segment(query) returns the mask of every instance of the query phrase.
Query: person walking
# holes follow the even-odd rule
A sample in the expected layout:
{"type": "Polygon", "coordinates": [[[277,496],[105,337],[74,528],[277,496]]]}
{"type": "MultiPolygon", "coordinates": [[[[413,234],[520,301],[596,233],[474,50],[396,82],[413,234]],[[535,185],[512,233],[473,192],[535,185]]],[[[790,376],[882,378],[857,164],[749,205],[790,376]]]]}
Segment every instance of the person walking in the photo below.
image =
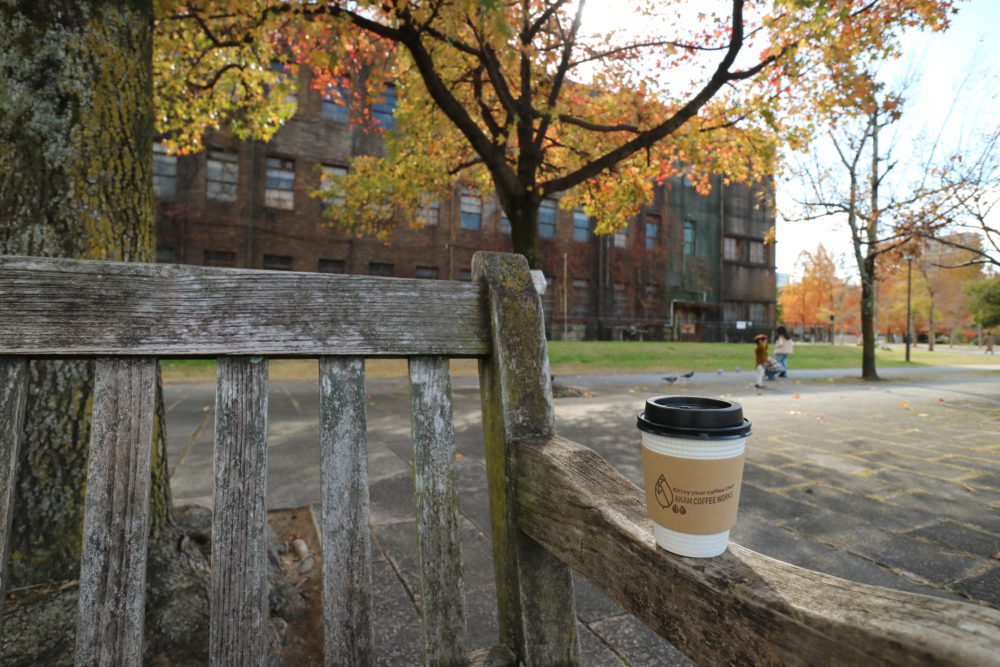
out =
{"type": "Polygon", "coordinates": [[[985,349],[984,354],[994,355],[994,351],[995,337],[990,331],[986,331],[985,336],[983,341],[985,349]]]}
{"type": "MultiPolygon", "coordinates": [[[[768,337],[764,334],[759,334],[754,338],[755,344],[755,363],[756,377],[754,386],[757,388],[764,388],[764,380],[768,358],[768,337]]],[[[768,373],[769,378],[772,374],[768,373]]]]}
{"type": "Polygon", "coordinates": [[[776,360],[780,366],[780,370],[778,374],[781,377],[787,377],[787,358],[793,351],[794,344],[785,327],[783,325],[777,327],[776,334],[776,340],[774,350],[776,360]]]}

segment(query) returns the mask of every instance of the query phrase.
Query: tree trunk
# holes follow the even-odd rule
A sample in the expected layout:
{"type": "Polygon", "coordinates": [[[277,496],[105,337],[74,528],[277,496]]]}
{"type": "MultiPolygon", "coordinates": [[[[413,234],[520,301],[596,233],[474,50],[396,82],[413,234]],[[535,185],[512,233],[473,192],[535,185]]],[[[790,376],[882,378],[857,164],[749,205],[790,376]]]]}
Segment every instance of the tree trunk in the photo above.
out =
{"type": "MultiPolygon", "coordinates": [[[[154,215],[152,185],[152,0],[113,3],[106,0],[38,0],[0,5],[0,71],[5,74],[0,97],[0,253],[152,262],[154,255],[154,215]]],[[[93,374],[93,362],[48,361],[31,364],[24,439],[20,452],[18,481],[15,495],[10,576],[13,586],[75,577],[78,567],[93,374]]],[[[154,443],[151,523],[155,532],[168,521],[170,504],[161,395],[154,443]]]]}
{"type": "Polygon", "coordinates": [[[880,379],[877,374],[875,357],[876,347],[874,322],[875,318],[875,295],[874,291],[875,269],[875,257],[867,256],[864,262],[864,271],[862,277],[862,290],[860,311],[862,331],[862,379],[869,381],[875,381],[880,379]]]}
{"type": "Polygon", "coordinates": [[[934,298],[933,293],[930,293],[930,302],[928,320],[929,331],[928,336],[928,351],[934,352],[935,340],[935,331],[934,308],[934,298]]]}
{"type": "Polygon", "coordinates": [[[524,255],[531,269],[543,269],[539,243],[539,231],[538,218],[540,203],[528,194],[518,196],[508,196],[500,195],[500,202],[510,222],[513,252],[524,255]]]}

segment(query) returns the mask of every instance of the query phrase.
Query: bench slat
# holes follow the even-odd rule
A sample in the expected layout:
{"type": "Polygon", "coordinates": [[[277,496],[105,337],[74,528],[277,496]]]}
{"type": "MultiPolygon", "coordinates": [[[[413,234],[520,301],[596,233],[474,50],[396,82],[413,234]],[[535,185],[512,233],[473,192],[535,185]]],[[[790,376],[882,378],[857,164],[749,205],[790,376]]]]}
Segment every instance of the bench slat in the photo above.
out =
{"type": "Polygon", "coordinates": [[[210,654],[211,665],[265,665],[267,659],[268,611],[266,568],[266,469],[268,364],[266,359],[246,357],[222,357],[218,359],[214,459],[215,476],[213,524],[210,654]]]}
{"type": "Polygon", "coordinates": [[[27,362],[25,358],[9,357],[0,357],[0,637],[3,632],[3,618],[2,609],[6,594],[7,578],[7,567],[10,550],[10,534],[13,509],[13,501],[17,477],[19,448],[22,436],[27,389],[27,362]]]}
{"type": "Polygon", "coordinates": [[[156,360],[151,358],[98,359],[95,371],[91,444],[87,476],[80,583],[79,620],[76,638],[76,665],[142,665],[145,579],[151,457],[157,374],[156,360]]]}
{"type": "Polygon", "coordinates": [[[548,361],[539,295],[533,286],[525,257],[480,251],[473,258],[474,280],[485,283],[493,353],[479,362],[485,445],[501,641],[512,649],[524,664],[580,664],[572,581],[567,565],[518,528],[515,504],[512,441],[517,438],[550,436],[555,429],[548,361]]]}
{"type": "Polygon", "coordinates": [[[364,359],[355,357],[322,357],[320,361],[320,440],[322,459],[322,526],[325,627],[325,664],[367,665],[374,663],[372,616],[368,474],[367,470],[366,399],[364,380],[364,359]]]}
{"type": "Polygon", "coordinates": [[[523,528],[652,629],[702,664],[875,665],[996,665],[1000,643],[1000,610],[856,583],[790,565],[731,543],[728,552],[715,558],[697,559],[676,556],[656,547],[642,492],[595,452],[562,437],[519,441],[515,446],[518,517],[523,528]]]}
{"type": "Polygon", "coordinates": [[[459,536],[457,486],[455,463],[456,448],[453,424],[453,413],[448,359],[444,357],[414,357],[409,360],[412,436],[414,444],[414,457],[418,548],[421,572],[421,601],[425,664],[461,664],[464,660],[465,623],[463,597],[461,554],[459,536]]]}
{"type": "Polygon", "coordinates": [[[137,264],[48,258],[0,257],[0,312],[18,312],[18,317],[0,318],[0,355],[29,352],[37,356],[139,355],[212,357],[220,355],[254,355],[296,357],[331,355],[407,356],[415,354],[446,354],[452,356],[479,356],[487,353],[485,321],[478,287],[467,282],[229,269],[173,265],[137,264]]]}

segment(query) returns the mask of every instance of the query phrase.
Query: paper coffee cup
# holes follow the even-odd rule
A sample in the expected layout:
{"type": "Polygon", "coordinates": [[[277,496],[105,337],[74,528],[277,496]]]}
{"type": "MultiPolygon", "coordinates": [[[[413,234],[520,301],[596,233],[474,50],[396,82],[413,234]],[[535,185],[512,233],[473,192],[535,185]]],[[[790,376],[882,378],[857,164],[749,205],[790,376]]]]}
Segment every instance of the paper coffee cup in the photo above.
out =
{"type": "Polygon", "coordinates": [[[751,422],[743,417],[742,408],[737,402],[697,397],[664,396],[647,399],[644,411],[638,415],[637,424],[642,433],[643,464],[647,510],[654,523],[654,534],[658,545],[675,554],[692,557],[710,557],[719,555],[727,549],[730,530],[736,522],[746,440],[751,433],[751,422]]]}

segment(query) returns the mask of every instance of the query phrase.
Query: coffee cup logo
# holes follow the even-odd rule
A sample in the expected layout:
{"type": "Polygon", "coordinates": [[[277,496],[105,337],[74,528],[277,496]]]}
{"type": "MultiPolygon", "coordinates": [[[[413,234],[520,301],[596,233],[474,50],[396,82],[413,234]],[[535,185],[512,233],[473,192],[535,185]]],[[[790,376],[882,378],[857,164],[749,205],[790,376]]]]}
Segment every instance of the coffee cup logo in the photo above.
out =
{"type": "Polygon", "coordinates": [[[655,484],[655,497],[661,508],[668,509],[673,504],[673,491],[663,474],[661,474],[655,484]]]}

